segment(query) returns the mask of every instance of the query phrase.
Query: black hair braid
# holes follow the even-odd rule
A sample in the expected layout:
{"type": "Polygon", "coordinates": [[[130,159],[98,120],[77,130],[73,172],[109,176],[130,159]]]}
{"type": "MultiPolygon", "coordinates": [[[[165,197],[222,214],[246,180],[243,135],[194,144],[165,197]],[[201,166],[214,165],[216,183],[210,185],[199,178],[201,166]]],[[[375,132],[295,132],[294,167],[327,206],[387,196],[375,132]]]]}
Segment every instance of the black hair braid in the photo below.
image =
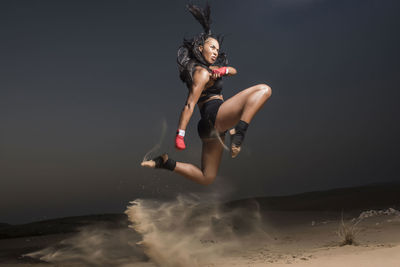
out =
{"type": "Polygon", "coordinates": [[[207,1],[205,8],[203,9],[190,3],[188,5],[187,3],[187,8],[190,12],[195,18],[202,26],[206,34],[211,34],[211,30],[210,27],[211,23],[210,16],[211,10],[209,5],[207,1]]]}

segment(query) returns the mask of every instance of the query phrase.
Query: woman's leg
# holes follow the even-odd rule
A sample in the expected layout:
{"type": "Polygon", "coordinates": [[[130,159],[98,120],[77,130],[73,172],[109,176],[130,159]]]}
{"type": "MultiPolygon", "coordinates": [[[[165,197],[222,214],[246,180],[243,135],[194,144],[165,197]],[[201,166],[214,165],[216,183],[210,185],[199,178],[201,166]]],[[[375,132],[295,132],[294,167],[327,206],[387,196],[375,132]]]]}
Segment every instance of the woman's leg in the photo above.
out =
{"type": "MultiPolygon", "coordinates": [[[[181,162],[177,162],[173,171],[195,182],[203,185],[207,185],[211,184],[214,180],[217,174],[219,167],[223,151],[223,147],[221,143],[216,137],[212,139],[202,139],[202,157],[201,162],[202,168],[200,169],[193,164],[181,162]]],[[[156,168],[156,162],[153,160],[149,160],[141,163],[142,166],[152,168],[156,168]]],[[[165,153],[164,155],[160,156],[164,163],[168,161],[168,157],[165,153]]]]}
{"type": "Polygon", "coordinates": [[[255,115],[261,108],[270,96],[272,92],[270,87],[265,84],[259,84],[246,89],[242,91],[225,101],[220,107],[217,114],[215,125],[216,129],[221,132],[232,128],[237,125],[240,120],[241,120],[247,123],[251,122],[255,115]]]}
{"type": "Polygon", "coordinates": [[[215,125],[216,129],[221,132],[229,129],[235,126],[235,128],[230,131],[231,137],[231,155],[233,159],[238,155],[241,149],[241,145],[243,140],[249,123],[271,95],[271,88],[264,84],[259,84],[242,91],[230,98],[221,105],[217,114],[215,125]]]}
{"type": "Polygon", "coordinates": [[[216,138],[211,139],[202,139],[202,150],[201,169],[190,163],[176,162],[176,166],[174,172],[178,173],[187,178],[195,182],[203,185],[207,185],[211,184],[214,180],[217,174],[222,156],[223,148],[222,143],[216,138]]]}

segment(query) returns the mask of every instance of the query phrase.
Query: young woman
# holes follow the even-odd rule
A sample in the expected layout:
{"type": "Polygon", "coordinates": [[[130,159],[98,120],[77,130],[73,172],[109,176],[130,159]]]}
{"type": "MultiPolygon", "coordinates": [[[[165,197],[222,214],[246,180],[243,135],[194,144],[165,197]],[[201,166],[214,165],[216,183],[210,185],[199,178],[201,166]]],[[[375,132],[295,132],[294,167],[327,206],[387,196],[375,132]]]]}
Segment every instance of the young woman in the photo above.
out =
{"type": "Polygon", "coordinates": [[[201,169],[190,163],[176,162],[165,154],[148,161],[142,162],[141,166],[153,168],[161,168],[173,171],[193,181],[203,185],[210,185],[216,177],[222,156],[224,136],[227,130],[231,129],[229,133],[231,137],[231,155],[234,159],[240,151],[249,123],[271,95],[271,88],[265,84],[258,84],[242,91],[225,101],[221,93],[222,89],[222,77],[237,75],[237,69],[227,65],[226,55],[220,51],[221,37],[211,34],[210,27],[210,8],[207,4],[204,10],[196,6],[189,4],[188,9],[203,27],[204,32],[189,40],[184,39],[183,45],[179,48],[177,61],[181,80],[186,83],[189,93],[184,107],[180,117],[175,143],[176,148],[180,150],[185,149],[184,137],[185,131],[197,103],[200,109],[201,119],[198,124],[198,132],[202,142],[202,152],[201,169]]]}

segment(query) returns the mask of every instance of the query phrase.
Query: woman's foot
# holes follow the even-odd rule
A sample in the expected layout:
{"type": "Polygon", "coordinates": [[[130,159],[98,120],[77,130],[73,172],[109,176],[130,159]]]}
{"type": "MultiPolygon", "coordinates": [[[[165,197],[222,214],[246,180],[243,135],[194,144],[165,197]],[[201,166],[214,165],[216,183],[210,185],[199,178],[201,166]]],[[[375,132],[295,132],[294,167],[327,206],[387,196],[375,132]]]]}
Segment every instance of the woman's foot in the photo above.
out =
{"type": "Polygon", "coordinates": [[[165,153],[151,160],[143,161],[141,164],[141,166],[151,168],[160,168],[161,164],[167,162],[168,158],[168,154],[165,153]]]}
{"type": "Polygon", "coordinates": [[[231,149],[231,157],[234,158],[238,155],[241,149],[241,147],[236,145],[234,142],[234,137],[236,133],[236,132],[235,128],[233,128],[229,131],[230,135],[231,149]]]}
{"type": "Polygon", "coordinates": [[[167,153],[165,153],[151,160],[143,161],[141,164],[141,166],[151,168],[161,168],[173,171],[175,169],[176,163],[174,160],[170,159],[169,158],[167,153]]]}
{"type": "Polygon", "coordinates": [[[231,154],[232,158],[235,158],[239,153],[241,149],[241,146],[243,141],[249,124],[246,122],[242,120],[240,120],[236,126],[232,129],[230,130],[231,142],[231,154]]]}

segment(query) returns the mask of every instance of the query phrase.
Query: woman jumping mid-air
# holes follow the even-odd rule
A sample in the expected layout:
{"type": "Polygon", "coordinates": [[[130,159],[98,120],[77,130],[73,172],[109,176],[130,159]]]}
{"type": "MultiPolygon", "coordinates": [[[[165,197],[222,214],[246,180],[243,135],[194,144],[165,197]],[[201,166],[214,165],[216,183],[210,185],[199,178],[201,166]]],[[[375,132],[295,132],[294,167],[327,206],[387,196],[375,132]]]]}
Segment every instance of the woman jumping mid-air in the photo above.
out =
{"type": "Polygon", "coordinates": [[[224,102],[222,93],[222,76],[232,76],[237,74],[236,69],[227,65],[226,55],[220,51],[221,37],[210,33],[210,8],[208,3],[204,10],[189,3],[187,7],[205,31],[189,40],[184,39],[183,45],[179,48],[177,60],[181,80],[186,83],[189,93],[180,117],[175,143],[176,148],[180,150],[185,149],[184,137],[185,131],[197,103],[200,109],[201,119],[198,124],[198,132],[202,142],[202,148],[201,169],[192,164],[175,161],[164,154],[151,160],[142,162],[142,166],[153,168],[161,168],[173,171],[193,181],[203,185],[208,185],[213,182],[217,174],[223,151],[223,142],[225,134],[228,130],[231,138],[231,155],[234,159],[240,151],[249,123],[271,95],[271,88],[265,84],[259,84],[241,91],[224,102]]]}

